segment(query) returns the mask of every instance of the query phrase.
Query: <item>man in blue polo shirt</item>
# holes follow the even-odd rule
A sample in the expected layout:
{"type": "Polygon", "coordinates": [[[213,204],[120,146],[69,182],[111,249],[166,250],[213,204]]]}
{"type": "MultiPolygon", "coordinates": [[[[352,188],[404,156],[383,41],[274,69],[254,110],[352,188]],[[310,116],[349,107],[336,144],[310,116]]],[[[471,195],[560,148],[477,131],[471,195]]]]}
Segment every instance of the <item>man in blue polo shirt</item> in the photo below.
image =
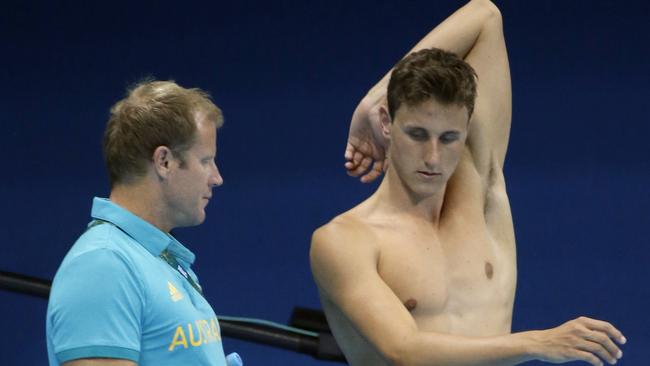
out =
{"type": "Polygon", "coordinates": [[[47,344],[50,365],[80,366],[95,365],[204,365],[217,366],[226,365],[218,323],[214,312],[204,297],[196,275],[191,268],[196,256],[168,233],[174,228],[198,225],[205,220],[205,208],[211,197],[213,187],[221,185],[223,180],[215,163],[217,130],[223,123],[222,113],[205,92],[198,89],[186,89],[172,82],[153,81],[139,84],[112,108],[103,141],[104,154],[111,181],[110,199],[94,198],[91,215],[93,220],[65,257],[54,279],[47,314],[47,344]]]}

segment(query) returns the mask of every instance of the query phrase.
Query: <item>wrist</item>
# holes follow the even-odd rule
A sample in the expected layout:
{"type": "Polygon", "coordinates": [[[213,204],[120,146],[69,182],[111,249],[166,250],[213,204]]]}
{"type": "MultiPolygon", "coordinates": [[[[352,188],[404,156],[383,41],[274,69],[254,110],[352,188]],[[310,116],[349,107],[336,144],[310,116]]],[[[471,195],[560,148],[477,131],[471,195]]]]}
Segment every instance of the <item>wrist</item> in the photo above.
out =
{"type": "Polygon", "coordinates": [[[519,347],[523,356],[527,360],[539,360],[542,353],[541,350],[539,338],[541,331],[525,331],[527,332],[516,333],[512,335],[516,339],[515,342],[519,347]]]}

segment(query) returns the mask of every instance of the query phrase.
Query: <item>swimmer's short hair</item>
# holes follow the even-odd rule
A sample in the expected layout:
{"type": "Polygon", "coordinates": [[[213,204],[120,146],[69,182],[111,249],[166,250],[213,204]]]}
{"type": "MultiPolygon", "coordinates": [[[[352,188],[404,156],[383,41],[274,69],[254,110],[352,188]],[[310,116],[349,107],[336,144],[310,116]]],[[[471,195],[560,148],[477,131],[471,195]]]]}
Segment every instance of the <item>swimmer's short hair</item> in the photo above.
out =
{"type": "Polygon", "coordinates": [[[473,113],[476,96],[476,73],[470,65],[454,54],[440,49],[433,48],[420,50],[409,55],[400,61],[395,67],[391,74],[387,92],[388,109],[392,121],[396,112],[403,103],[409,106],[415,106],[432,98],[443,104],[455,104],[466,107],[469,119],[473,113]]]}

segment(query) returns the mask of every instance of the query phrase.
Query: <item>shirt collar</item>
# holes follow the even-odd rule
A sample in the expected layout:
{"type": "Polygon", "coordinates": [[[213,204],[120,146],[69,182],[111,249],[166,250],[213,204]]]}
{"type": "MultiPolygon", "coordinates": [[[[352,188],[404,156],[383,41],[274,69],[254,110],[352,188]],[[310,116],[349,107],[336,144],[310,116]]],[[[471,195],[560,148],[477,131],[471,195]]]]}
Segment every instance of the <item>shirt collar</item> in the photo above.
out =
{"type": "Polygon", "coordinates": [[[160,230],[153,225],[137,216],[106,198],[94,197],[91,213],[93,218],[109,222],[118,227],[155,256],[158,256],[166,249],[185,265],[188,266],[192,265],[195,259],[195,255],[172,236],[160,230]]]}

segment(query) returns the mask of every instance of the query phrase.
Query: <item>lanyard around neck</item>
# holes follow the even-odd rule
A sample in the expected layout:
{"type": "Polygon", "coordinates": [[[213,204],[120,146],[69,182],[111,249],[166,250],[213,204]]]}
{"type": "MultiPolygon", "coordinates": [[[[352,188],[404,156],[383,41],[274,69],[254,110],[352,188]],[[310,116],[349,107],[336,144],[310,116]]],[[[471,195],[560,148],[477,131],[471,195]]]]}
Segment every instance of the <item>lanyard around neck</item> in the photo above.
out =
{"type": "MultiPolygon", "coordinates": [[[[203,292],[201,286],[197,283],[194,280],[187,271],[176,259],[167,249],[164,249],[159,256],[161,258],[171,267],[179,273],[182,277],[186,279],[189,283],[199,294],[203,296],[203,292]]],[[[117,226],[109,222],[100,219],[96,219],[87,227],[86,231],[96,226],[101,224],[108,223],[112,225],[117,227],[117,226]]]]}
{"type": "Polygon", "coordinates": [[[200,285],[195,282],[191,276],[185,269],[166,248],[160,255],[161,258],[180,274],[186,279],[189,283],[199,294],[203,295],[202,289],[200,285]]]}

